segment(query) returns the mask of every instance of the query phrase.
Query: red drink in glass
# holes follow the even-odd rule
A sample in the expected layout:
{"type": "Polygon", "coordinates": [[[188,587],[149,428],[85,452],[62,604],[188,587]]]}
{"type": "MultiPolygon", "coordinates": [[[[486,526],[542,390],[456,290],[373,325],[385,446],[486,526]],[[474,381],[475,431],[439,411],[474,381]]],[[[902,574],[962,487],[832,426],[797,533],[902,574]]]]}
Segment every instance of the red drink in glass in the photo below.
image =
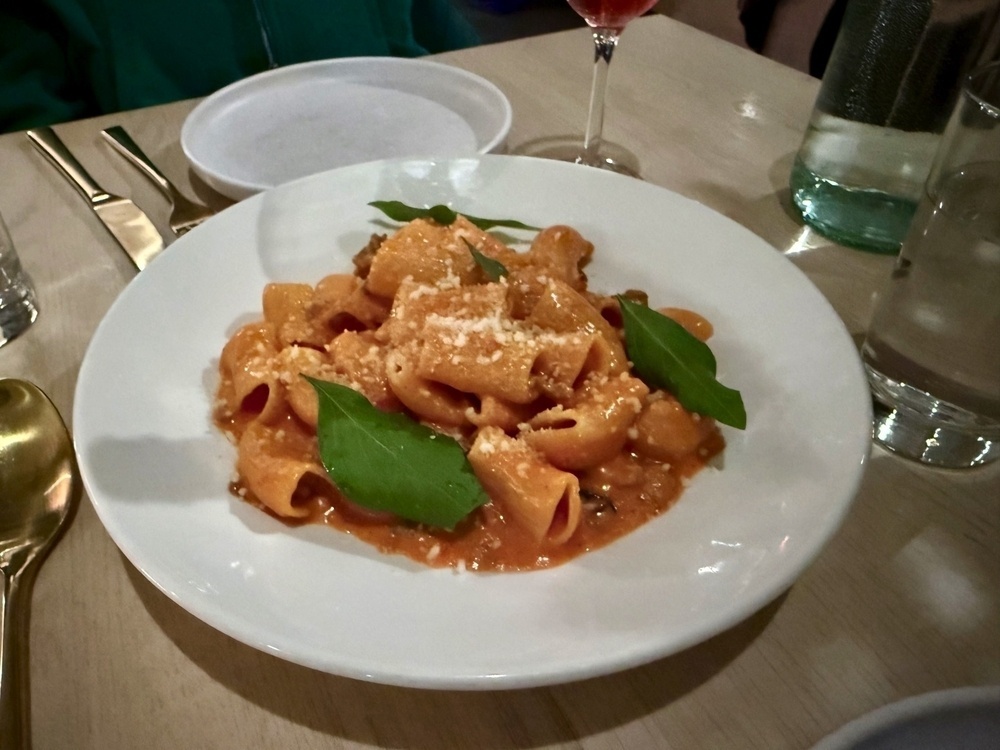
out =
{"type": "Polygon", "coordinates": [[[638,161],[635,156],[619,145],[604,142],[602,135],[604,115],[604,102],[608,71],[614,50],[625,27],[632,21],[652,8],[656,0],[568,0],[569,5],[591,26],[594,45],[594,62],[593,77],[586,129],[582,143],[574,138],[558,137],[538,140],[521,148],[519,153],[573,162],[638,177],[638,161]]]}
{"type": "Polygon", "coordinates": [[[571,7],[591,26],[595,28],[605,28],[620,31],[632,20],[646,12],[654,5],[656,0],[568,0],[571,7]]]}

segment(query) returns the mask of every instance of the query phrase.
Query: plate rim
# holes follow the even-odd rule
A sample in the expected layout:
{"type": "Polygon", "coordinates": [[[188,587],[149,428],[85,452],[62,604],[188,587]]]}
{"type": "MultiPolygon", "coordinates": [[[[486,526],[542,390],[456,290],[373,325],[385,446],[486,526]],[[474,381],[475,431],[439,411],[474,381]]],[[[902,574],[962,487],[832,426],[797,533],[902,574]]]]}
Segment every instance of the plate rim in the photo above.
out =
{"type": "MultiPolygon", "coordinates": [[[[403,68],[423,68],[469,82],[493,97],[501,115],[501,125],[494,135],[476,150],[475,154],[482,155],[493,152],[501,147],[509,135],[513,120],[513,109],[508,97],[496,84],[482,76],[465,69],[436,60],[387,56],[357,56],[340,58],[329,58],[300,62],[253,74],[235,81],[209,94],[190,111],[183,121],[179,140],[182,152],[194,172],[211,187],[226,197],[238,201],[281,186],[251,181],[225,175],[194,152],[192,144],[196,129],[204,128],[203,120],[210,123],[209,114],[221,104],[244,89],[252,89],[286,77],[293,78],[304,71],[343,68],[367,65],[403,68]]],[[[290,182],[314,176],[303,175],[290,182]]],[[[403,159],[415,157],[397,157],[403,159]]]]}
{"type": "MultiPolygon", "coordinates": [[[[195,615],[205,623],[245,644],[304,666],[351,678],[399,686],[438,689],[484,690],[526,688],[563,683],[608,674],[648,663],[702,642],[750,617],[790,587],[816,559],[841,527],[854,502],[870,459],[870,430],[859,430],[852,440],[850,453],[855,459],[852,482],[844,487],[844,497],[838,499],[837,512],[826,517],[827,521],[810,552],[799,557],[796,565],[789,567],[741,607],[732,608],[724,618],[717,618],[707,635],[704,627],[651,648],[631,649],[612,663],[594,662],[572,668],[562,667],[559,671],[506,674],[433,675],[385,670],[337,666],[268,646],[247,631],[252,629],[219,622],[211,608],[202,606],[202,600],[186,600],[163,584],[148,570],[123,536],[107,505],[94,497],[88,472],[82,472],[89,498],[106,530],[129,561],[159,590],[184,609],[195,615]]],[[[649,183],[643,183],[712,214],[715,220],[724,221],[774,252],[773,260],[799,277],[815,300],[825,308],[825,313],[840,322],[839,335],[843,342],[850,342],[850,335],[831,304],[800,268],[754,233],[723,214],[680,193],[649,183]]],[[[422,164],[461,161],[523,160],[544,164],[553,169],[592,170],[579,165],[564,164],[528,157],[486,154],[478,156],[437,159],[421,158],[390,159],[345,166],[299,179],[267,192],[296,189],[292,185],[308,181],[332,179],[332,173],[414,163],[422,164]]],[[[89,352],[124,294],[112,304],[88,345],[81,367],[76,391],[79,396],[92,363],[89,352]]],[[[231,208],[259,216],[258,203],[264,200],[265,192],[231,208]]],[[[74,426],[78,424],[82,400],[74,398],[74,426]]],[[[863,378],[859,357],[853,364],[855,377],[863,378]]],[[[631,180],[620,175],[601,173],[608,179],[631,180]]],[[[565,565],[538,573],[558,571],[565,565]]]]}
{"type": "Polygon", "coordinates": [[[870,739],[880,733],[929,715],[934,711],[958,708],[992,707],[1000,711],[1000,684],[976,685],[947,688],[909,696],[880,706],[857,717],[825,736],[814,746],[812,750],[851,750],[859,743],[870,739]]]}

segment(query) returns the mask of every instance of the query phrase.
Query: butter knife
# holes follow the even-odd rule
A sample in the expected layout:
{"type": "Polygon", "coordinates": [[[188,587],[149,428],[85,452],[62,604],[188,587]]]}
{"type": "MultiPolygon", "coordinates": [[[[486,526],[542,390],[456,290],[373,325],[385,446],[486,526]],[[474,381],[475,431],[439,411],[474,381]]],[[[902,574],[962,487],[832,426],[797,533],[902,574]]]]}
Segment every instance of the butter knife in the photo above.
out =
{"type": "Polygon", "coordinates": [[[130,200],[110,193],[99,186],[70,152],[50,127],[40,127],[27,131],[28,138],[69,181],[75,185],[89,203],[97,216],[126,252],[139,271],[143,270],[152,259],[163,250],[164,244],[162,237],[145,213],[130,200]]]}

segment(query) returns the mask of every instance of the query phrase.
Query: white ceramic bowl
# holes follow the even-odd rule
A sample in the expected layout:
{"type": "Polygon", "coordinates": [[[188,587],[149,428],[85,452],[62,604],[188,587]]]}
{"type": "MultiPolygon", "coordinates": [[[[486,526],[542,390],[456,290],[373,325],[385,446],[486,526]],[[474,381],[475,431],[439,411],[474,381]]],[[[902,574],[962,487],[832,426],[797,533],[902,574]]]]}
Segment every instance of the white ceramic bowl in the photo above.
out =
{"type": "Polygon", "coordinates": [[[469,156],[502,150],[513,118],[509,101],[493,83],[466,71],[434,61],[384,57],[360,57],[309,62],[269,71],[236,82],[207,97],[187,117],[181,131],[181,146],[195,173],[213,189],[235,201],[292,180],[337,167],[385,158],[469,156]]]}

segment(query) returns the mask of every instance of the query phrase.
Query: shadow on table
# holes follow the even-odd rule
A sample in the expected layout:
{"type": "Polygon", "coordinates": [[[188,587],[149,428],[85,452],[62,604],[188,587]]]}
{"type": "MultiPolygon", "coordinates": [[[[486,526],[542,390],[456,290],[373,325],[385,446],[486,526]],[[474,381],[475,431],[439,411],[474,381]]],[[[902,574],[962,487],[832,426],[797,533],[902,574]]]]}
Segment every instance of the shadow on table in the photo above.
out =
{"type": "MultiPolygon", "coordinates": [[[[682,192],[735,221],[783,252],[788,251],[788,238],[799,233],[793,227],[804,228],[804,223],[792,200],[788,180],[795,153],[789,153],[775,161],[768,170],[768,176],[773,192],[752,196],[748,196],[729,184],[705,180],[689,182],[682,192]]],[[[828,240],[822,244],[830,244],[828,240]]]]}
{"type": "Polygon", "coordinates": [[[269,712],[310,729],[355,742],[418,750],[447,747],[526,748],[570,741],[632,722],[686,695],[725,668],[761,634],[783,603],[785,594],[743,622],[701,644],[664,659],[617,674],[552,687],[501,691],[438,691],[392,687],[338,677],[287,662],[243,644],[209,627],[158,592],[125,558],[121,559],[144,607],[177,647],[219,684],[269,712]]]}

